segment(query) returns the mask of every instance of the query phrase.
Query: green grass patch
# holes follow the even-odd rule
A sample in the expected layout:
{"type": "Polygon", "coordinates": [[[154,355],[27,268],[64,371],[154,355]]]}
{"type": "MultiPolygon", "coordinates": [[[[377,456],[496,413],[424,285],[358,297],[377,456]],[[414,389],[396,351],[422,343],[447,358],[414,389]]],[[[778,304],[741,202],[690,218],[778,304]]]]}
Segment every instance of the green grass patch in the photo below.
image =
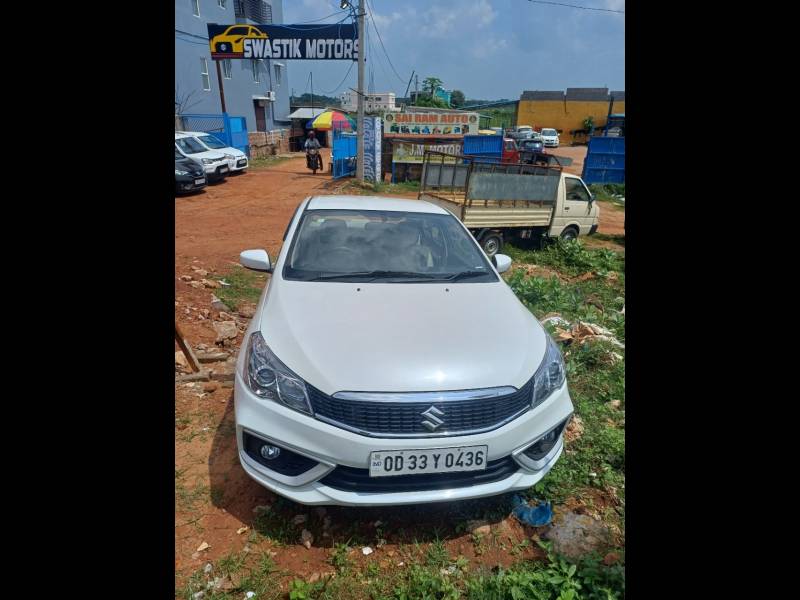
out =
{"type": "Polygon", "coordinates": [[[590,191],[595,195],[596,199],[609,201],[613,201],[616,196],[625,196],[625,184],[606,183],[606,184],[595,183],[589,185],[590,191]]]}
{"type": "Polygon", "coordinates": [[[230,309],[235,310],[242,304],[253,303],[257,303],[266,282],[266,277],[262,274],[243,268],[234,267],[225,274],[221,279],[230,285],[214,290],[215,295],[221,299],[230,309]]]}

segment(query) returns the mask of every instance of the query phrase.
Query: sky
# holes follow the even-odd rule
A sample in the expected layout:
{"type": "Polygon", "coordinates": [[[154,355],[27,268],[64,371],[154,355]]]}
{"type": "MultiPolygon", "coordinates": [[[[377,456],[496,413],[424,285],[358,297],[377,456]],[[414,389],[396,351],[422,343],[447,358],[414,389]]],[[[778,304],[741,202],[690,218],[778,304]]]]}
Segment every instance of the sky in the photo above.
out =
{"type": "MultiPolygon", "coordinates": [[[[369,86],[372,71],[375,92],[392,92],[403,96],[413,69],[419,77],[420,88],[424,77],[435,76],[442,80],[445,89],[461,89],[468,99],[518,99],[523,90],[564,90],[568,87],[607,87],[612,90],[624,90],[625,15],[534,3],[524,0],[366,0],[375,23],[368,17],[365,87],[369,86]],[[376,27],[386,51],[381,48],[376,27]]],[[[313,71],[314,92],[334,96],[357,86],[357,64],[348,72],[350,61],[315,61],[295,60],[288,63],[289,85],[297,96],[309,91],[309,72],[313,71]]],[[[318,22],[337,22],[349,12],[340,9],[338,0],[283,0],[284,22],[288,24],[316,21],[329,15],[336,15],[318,22]]],[[[568,4],[625,11],[625,0],[562,0],[568,4]]]]}

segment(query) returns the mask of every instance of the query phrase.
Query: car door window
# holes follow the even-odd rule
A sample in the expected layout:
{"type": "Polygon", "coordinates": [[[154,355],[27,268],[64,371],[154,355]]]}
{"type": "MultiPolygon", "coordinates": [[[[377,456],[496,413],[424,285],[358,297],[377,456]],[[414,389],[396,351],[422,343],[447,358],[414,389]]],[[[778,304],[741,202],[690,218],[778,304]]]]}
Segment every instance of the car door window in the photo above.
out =
{"type": "Polygon", "coordinates": [[[566,192],[566,200],[589,202],[589,195],[586,189],[583,185],[580,180],[573,178],[565,178],[566,192]]]}

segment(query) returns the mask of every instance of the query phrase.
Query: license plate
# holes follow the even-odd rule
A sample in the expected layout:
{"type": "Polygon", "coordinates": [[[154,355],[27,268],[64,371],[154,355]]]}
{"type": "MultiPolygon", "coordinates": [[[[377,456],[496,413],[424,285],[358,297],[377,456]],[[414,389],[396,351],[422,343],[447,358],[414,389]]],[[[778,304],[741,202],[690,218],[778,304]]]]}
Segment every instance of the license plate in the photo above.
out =
{"type": "Polygon", "coordinates": [[[237,166],[245,166],[247,163],[247,161],[243,159],[239,161],[238,160],[237,166]]]}
{"type": "Polygon", "coordinates": [[[477,446],[416,450],[376,451],[370,454],[370,477],[376,477],[415,474],[442,473],[463,471],[484,470],[487,462],[488,446],[477,446]]]}
{"type": "Polygon", "coordinates": [[[219,170],[220,173],[223,173],[228,172],[228,168],[226,167],[221,167],[219,170]]]}
{"type": "Polygon", "coordinates": [[[197,186],[198,185],[205,183],[205,179],[195,179],[194,182],[197,186]]]}

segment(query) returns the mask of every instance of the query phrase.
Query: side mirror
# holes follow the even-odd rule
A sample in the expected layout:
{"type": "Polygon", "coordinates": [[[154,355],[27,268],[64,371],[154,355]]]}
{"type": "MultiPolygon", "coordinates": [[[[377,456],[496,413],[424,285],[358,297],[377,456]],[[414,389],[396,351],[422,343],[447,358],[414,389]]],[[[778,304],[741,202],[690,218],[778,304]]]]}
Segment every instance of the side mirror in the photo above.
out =
{"type": "Polygon", "coordinates": [[[509,256],[502,254],[496,254],[492,257],[492,261],[496,268],[498,273],[502,273],[507,272],[511,265],[512,260],[509,256]]]}
{"type": "Polygon", "coordinates": [[[257,271],[272,272],[272,266],[267,252],[263,249],[252,249],[243,251],[240,254],[240,263],[246,268],[257,271]]]}

